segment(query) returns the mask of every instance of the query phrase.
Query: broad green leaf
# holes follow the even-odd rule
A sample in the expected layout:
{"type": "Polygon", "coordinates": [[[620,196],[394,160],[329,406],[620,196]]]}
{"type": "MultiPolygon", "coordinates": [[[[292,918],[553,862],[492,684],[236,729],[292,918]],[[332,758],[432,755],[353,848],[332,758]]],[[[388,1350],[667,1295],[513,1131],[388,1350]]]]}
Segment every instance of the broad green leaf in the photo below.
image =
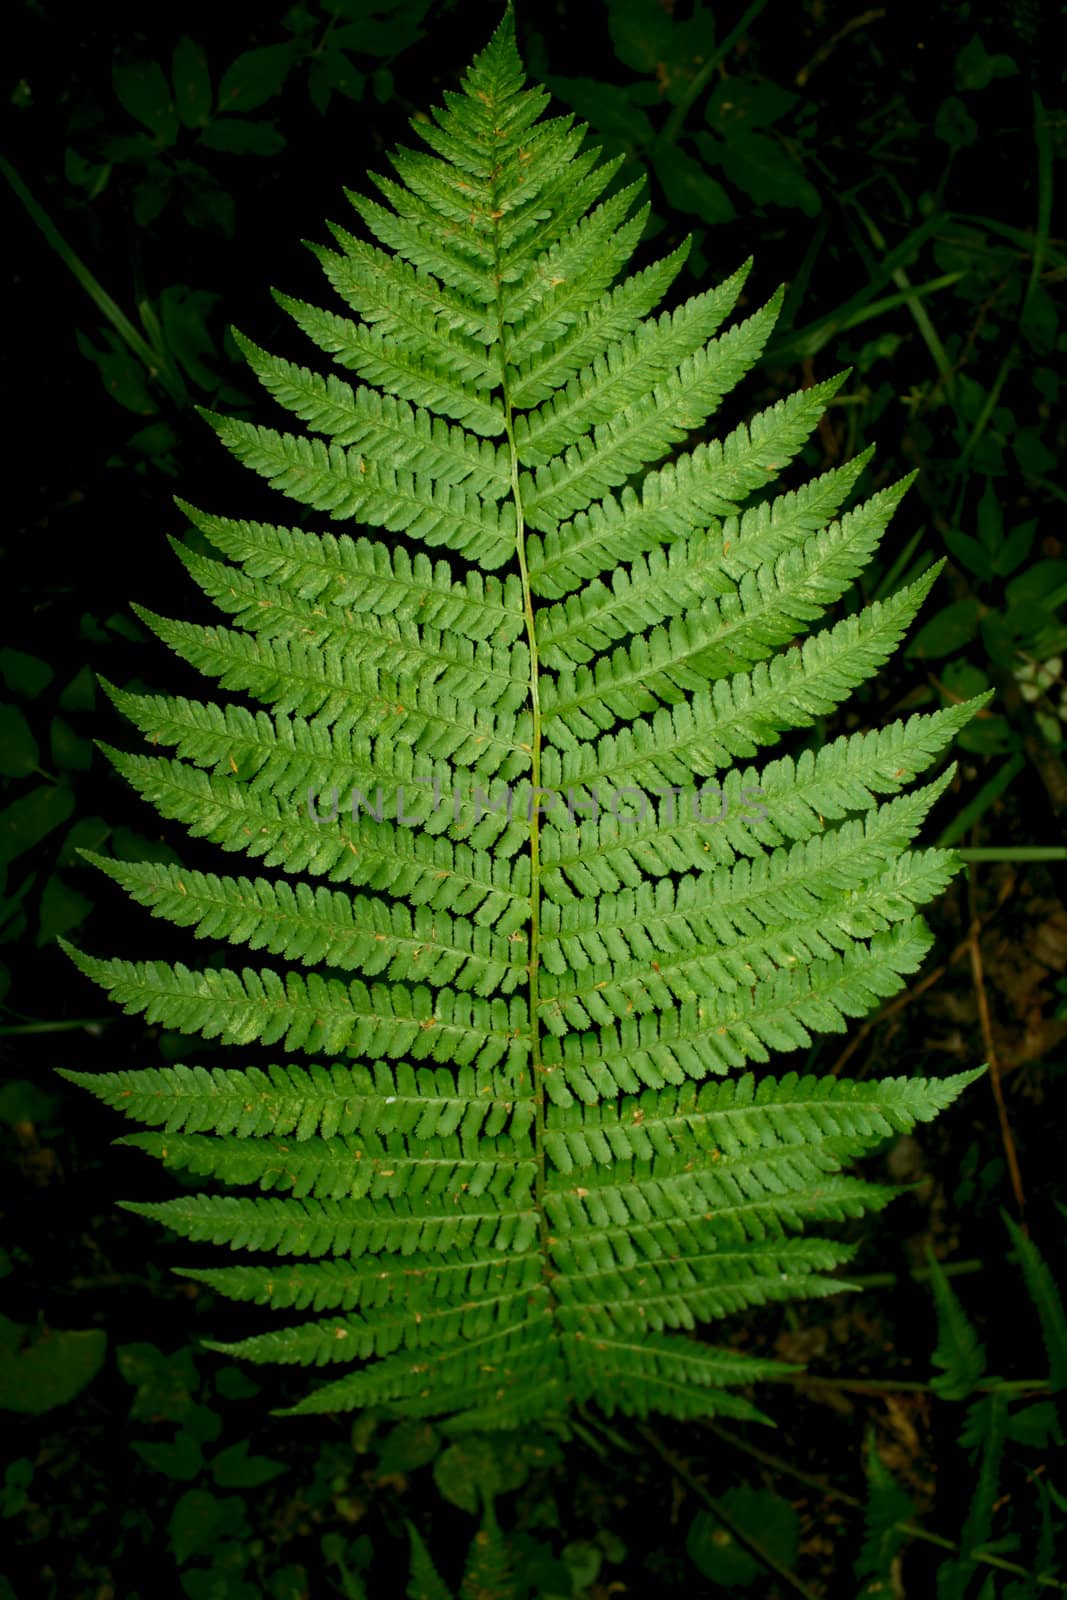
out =
{"type": "Polygon", "coordinates": [[[949,96],[942,103],[938,110],[935,122],[935,130],[937,137],[950,146],[957,149],[969,147],[975,143],[978,137],[978,126],[962,101],[956,96],[949,96]]]}
{"type": "Polygon", "coordinates": [[[946,605],[928,622],[917,631],[907,647],[907,655],[922,659],[938,659],[958,654],[975,635],[979,621],[979,603],[977,598],[966,598],[946,605]]]}
{"type": "Polygon", "coordinates": [[[709,96],[705,106],[706,119],[713,130],[728,138],[738,132],[771,126],[782,118],[798,101],[798,95],[766,80],[730,76],[719,81],[709,96]]]}
{"type": "Polygon", "coordinates": [[[624,89],[592,78],[555,76],[549,80],[549,86],[557,96],[576,111],[580,117],[590,122],[596,131],[629,150],[634,151],[651,145],[654,135],[653,126],[645,111],[633,102],[624,89]]]}
{"type": "Polygon", "coordinates": [[[113,84],[116,95],[126,111],[147,128],[157,141],[164,146],[173,144],[179,134],[179,118],[171,88],[159,63],[154,61],[115,66],[113,73],[113,84]]]}
{"type": "Polygon", "coordinates": [[[135,1343],[119,1347],[116,1352],[116,1361],[121,1376],[136,1389],[129,1415],[137,1420],[164,1420],[184,1422],[194,1407],[194,1397],[199,1381],[191,1349],[185,1346],[169,1356],[150,1343],[135,1343]]]}
{"type": "Polygon", "coordinates": [[[203,1457],[199,1444],[191,1435],[180,1430],[172,1441],[131,1441],[131,1448],[150,1468],[178,1481],[191,1482],[198,1476],[203,1467],[203,1457]]]}
{"type": "Polygon", "coordinates": [[[336,92],[355,102],[363,100],[366,83],[365,75],[358,70],[341,50],[328,50],[314,58],[309,69],[308,86],[310,98],[318,111],[325,112],[328,107],[331,95],[336,92]]]}
{"type": "Polygon", "coordinates": [[[173,51],[171,72],[175,103],[181,121],[186,128],[193,129],[203,127],[210,119],[212,108],[212,85],[206,54],[202,47],[184,35],[173,51]]]}
{"type": "Polygon", "coordinates": [[[24,714],[14,704],[0,704],[0,775],[16,778],[28,776],[39,765],[40,757],[38,747],[24,714]]]}
{"type": "Polygon", "coordinates": [[[51,761],[56,768],[66,771],[86,771],[91,767],[93,749],[91,742],[78,734],[63,717],[57,716],[51,720],[49,732],[49,744],[51,761]]]}
{"type": "Polygon", "coordinates": [[[217,109],[224,113],[242,112],[256,109],[280,92],[295,60],[293,47],[285,43],[254,48],[241,54],[225,72],[219,85],[217,109]]]}
{"type": "Polygon", "coordinates": [[[672,21],[665,8],[656,0],[609,0],[609,29],[616,54],[621,62],[640,73],[654,74],[658,64],[667,60],[672,52],[672,21]]]}
{"type": "Polygon", "coordinates": [[[7,864],[32,847],[54,829],[68,820],[74,807],[73,792],[65,785],[48,784],[39,786],[18,798],[0,812],[0,866],[7,864]]]}
{"type": "Polygon", "coordinates": [[[249,1441],[241,1440],[213,1456],[210,1463],[210,1469],[216,1483],[223,1488],[255,1488],[271,1481],[287,1470],[285,1464],[267,1457],[249,1454],[249,1441]]]}
{"type": "Polygon", "coordinates": [[[725,190],[703,165],[678,146],[669,146],[653,151],[653,168],[670,207],[686,213],[697,215],[707,223],[714,224],[728,221],[734,216],[734,207],[725,190]]]}
{"type": "Polygon", "coordinates": [[[727,179],[743,191],[757,205],[773,204],[800,209],[808,216],[815,216],[822,206],[819,192],[805,176],[796,157],[774,137],[757,131],[737,130],[725,140],[721,160],[722,170],[727,179]]]}
{"type": "Polygon", "coordinates": [[[35,699],[51,681],[54,675],[53,667],[39,657],[10,647],[0,648],[0,676],[8,690],[27,699],[35,699]]]}
{"type": "MultiPolygon", "coordinates": [[[[732,1524],[786,1567],[791,1567],[796,1558],[799,1544],[799,1518],[789,1502],[767,1490],[741,1486],[727,1490],[719,1499],[732,1524]]],[[[699,1510],[690,1526],[686,1544],[688,1554],[703,1575],[724,1588],[749,1586],[765,1575],[764,1567],[735,1536],[709,1511],[699,1510]]]]}
{"type": "Polygon", "coordinates": [[[70,932],[81,924],[93,909],[93,902],[66,882],[59,873],[55,872],[47,879],[42,894],[37,939],[38,949],[70,932]]]}
{"type": "Polygon", "coordinates": [[[218,119],[203,129],[199,141],[201,145],[214,150],[240,155],[248,153],[265,156],[275,155],[285,147],[286,141],[272,124],[256,122],[242,118],[228,116],[218,119]]]}
{"type": "Polygon", "coordinates": [[[986,88],[995,78],[1011,76],[1018,72],[1017,64],[1012,57],[1002,53],[989,54],[979,34],[975,34],[958,52],[955,63],[956,86],[963,91],[976,91],[986,88]]]}
{"type": "Polygon", "coordinates": [[[245,1511],[245,1502],[238,1496],[220,1498],[203,1489],[192,1489],[183,1494],[176,1503],[169,1522],[169,1534],[174,1557],[179,1565],[183,1565],[197,1555],[211,1556],[222,1539],[239,1541],[248,1535],[249,1527],[245,1511]]]}
{"type": "Polygon", "coordinates": [[[68,1403],[90,1384],[102,1366],[106,1352],[107,1336],[103,1330],[67,1331],[56,1330],[32,1331],[0,1316],[0,1409],[31,1415],[38,1415],[68,1403]]]}
{"type": "Polygon", "coordinates": [[[430,1462],[441,1447],[441,1442],[436,1432],[429,1424],[412,1420],[399,1423],[391,1429],[382,1442],[376,1472],[380,1478],[400,1473],[408,1473],[430,1462]]]}

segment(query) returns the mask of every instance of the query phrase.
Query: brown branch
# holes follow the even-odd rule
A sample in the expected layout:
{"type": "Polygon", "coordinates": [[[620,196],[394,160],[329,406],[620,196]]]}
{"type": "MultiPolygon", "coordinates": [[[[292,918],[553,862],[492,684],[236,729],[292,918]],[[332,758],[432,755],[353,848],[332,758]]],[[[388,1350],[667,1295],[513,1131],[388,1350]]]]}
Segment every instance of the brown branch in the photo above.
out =
{"type": "Polygon", "coordinates": [[[1003,1091],[1000,1062],[992,1031],[992,1020],[984,978],[984,969],[981,950],[981,921],[977,908],[974,866],[968,868],[968,899],[970,923],[966,944],[969,956],[979,1019],[1001,1136],[1017,1210],[1021,1219],[1025,1212],[1025,1198],[1017,1152],[1009,1120],[1003,1091]]]}

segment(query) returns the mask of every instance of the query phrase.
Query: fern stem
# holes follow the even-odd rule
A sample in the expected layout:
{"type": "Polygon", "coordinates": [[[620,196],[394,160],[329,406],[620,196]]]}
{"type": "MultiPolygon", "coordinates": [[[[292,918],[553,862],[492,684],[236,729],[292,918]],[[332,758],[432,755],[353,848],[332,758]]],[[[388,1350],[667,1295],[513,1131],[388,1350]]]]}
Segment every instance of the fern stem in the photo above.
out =
{"type": "Polygon", "coordinates": [[[520,484],[520,471],[508,374],[507,325],[503,316],[502,275],[499,222],[493,224],[494,267],[497,285],[498,348],[506,437],[510,463],[511,495],[515,510],[516,555],[520,574],[528,649],[531,717],[531,789],[529,807],[530,899],[528,986],[530,1044],[529,1069],[534,1105],[534,1203],[537,1214],[542,1279],[555,1307],[550,1263],[548,1218],[545,1209],[546,1169],[544,1064],[541,1059],[539,1025],[540,901],[540,821],[542,722],[539,692],[539,662],[532,589],[525,548],[525,523],[520,484]]]}

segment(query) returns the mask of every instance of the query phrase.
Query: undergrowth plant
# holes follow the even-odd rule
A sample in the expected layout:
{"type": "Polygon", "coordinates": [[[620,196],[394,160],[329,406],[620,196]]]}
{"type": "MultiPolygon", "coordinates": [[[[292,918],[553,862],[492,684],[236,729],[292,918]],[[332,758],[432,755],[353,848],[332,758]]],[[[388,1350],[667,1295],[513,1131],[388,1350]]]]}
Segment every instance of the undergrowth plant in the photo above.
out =
{"type": "Polygon", "coordinates": [[[950,775],[910,790],[976,710],[976,700],[789,754],[762,754],[831,713],[884,665],[918,611],[937,569],[888,598],[817,626],[863,571],[907,485],[892,484],[845,512],[866,454],[793,489],[773,489],[844,379],[814,384],[712,438],[707,419],[760,358],[781,297],[729,325],[750,269],[658,314],[686,248],[630,272],[647,213],[570,116],[546,119],[547,92],[526,86],[509,16],[442,108],[412,124],[427,150],[398,150],[376,200],[350,195],[361,229],[316,254],[350,316],[278,295],[299,328],[359,382],[319,376],[238,336],[253,373],[307,431],[289,434],[224,415],[208,417],[232,453],[336,531],[247,522],[181,506],[218,555],[178,547],[189,573],[231,621],[211,628],[137,612],[183,660],[258,705],[109,690],[151,749],[110,759],[162,816],[260,866],[255,877],[93,857],[138,903],[205,940],[255,951],[263,965],[73,958],[129,1012],[236,1048],[233,1067],[182,1065],[69,1077],[150,1128],[126,1140],[175,1167],[251,1193],[205,1190],[131,1208],[190,1238],[243,1252],[237,1264],[182,1269],[219,1294],[309,1316],[219,1347],[252,1359],[343,1368],[296,1411],[372,1406],[476,1427],[517,1425],[583,1400],[630,1413],[759,1415],[738,1390],[781,1366],[691,1337],[698,1325],[770,1301],[838,1291],[850,1247],[815,1229],[883,1205],[892,1191],[850,1175],[853,1158],[949,1105],[974,1074],[868,1082],[767,1070],[822,1031],[843,1032],[916,972],[931,938],[915,907],[941,892],[957,865],[952,852],[908,848],[950,775]]]}

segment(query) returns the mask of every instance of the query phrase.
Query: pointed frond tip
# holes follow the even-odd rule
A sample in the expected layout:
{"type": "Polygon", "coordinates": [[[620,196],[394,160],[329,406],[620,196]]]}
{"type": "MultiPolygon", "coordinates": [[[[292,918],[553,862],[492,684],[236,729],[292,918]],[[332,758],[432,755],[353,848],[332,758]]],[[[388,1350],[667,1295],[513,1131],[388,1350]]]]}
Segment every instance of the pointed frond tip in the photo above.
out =
{"type": "MultiPolygon", "coordinates": [[[[119,1141],[189,1178],[171,1199],[125,1204],[147,1222],[221,1253],[179,1273],[262,1316],[207,1347],[241,1359],[334,1369],[288,1416],[372,1405],[410,1419],[448,1416],[455,1432],[522,1427],[579,1403],[631,1414],[768,1420],[745,1391],[794,1369],[739,1351],[727,1318],[845,1289],[862,1240],[833,1233],[890,1203],[897,1190],[855,1174],[865,1154],[947,1110],[980,1073],[856,1080],[786,1070],[823,1033],[846,1037],[918,971],[933,942],[919,909],[945,889],[959,858],[921,843],[930,812],[952,785],[951,743],[988,696],[852,733],[842,714],[893,658],[941,569],[937,563],[884,599],[850,603],[912,478],[857,496],[870,451],[804,481],[826,409],[849,385],[847,371],[754,409],[738,388],[762,364],[782,301],[751,263],[668,304],[690,244],[643,263],[648,198],[523,71],[510,4],[482,51],[382,171],[343,190],[353,210],[311,249],[330,302],[275,290],[275,302],[321,356],[311,367],[263,346],[261,312],[235,306],[235,342],[285,425],[200,409],[230,455],[299,507],[290,526],[176,507],[197,532],[175,552],[219,616],[195,624],[135,608],[147,628],[215,687],[216,698],[101,686],[150,747],[134,755],[100,744],[120,776],[199,847],[155,863],[82,853],[150,916],[201,942],[202,962],[105,958],[59,943],[82,974],[148,1025],[212,1041],[211,1059],[61,1075],[140,1127],[119,1141]],[[747,421],[715,431],[714,414],[726,400],[747,421]],[[723,1322],[723,1348],[692,1335],[723,1322]]],[[[1055,1371],[1063,1379],[1062,1315],[1039,1258],[1013,1233],[1055,1371]]],[[[951,1383],[970,1383],[976,1352],[960,1338],[951,1383]]]]}

